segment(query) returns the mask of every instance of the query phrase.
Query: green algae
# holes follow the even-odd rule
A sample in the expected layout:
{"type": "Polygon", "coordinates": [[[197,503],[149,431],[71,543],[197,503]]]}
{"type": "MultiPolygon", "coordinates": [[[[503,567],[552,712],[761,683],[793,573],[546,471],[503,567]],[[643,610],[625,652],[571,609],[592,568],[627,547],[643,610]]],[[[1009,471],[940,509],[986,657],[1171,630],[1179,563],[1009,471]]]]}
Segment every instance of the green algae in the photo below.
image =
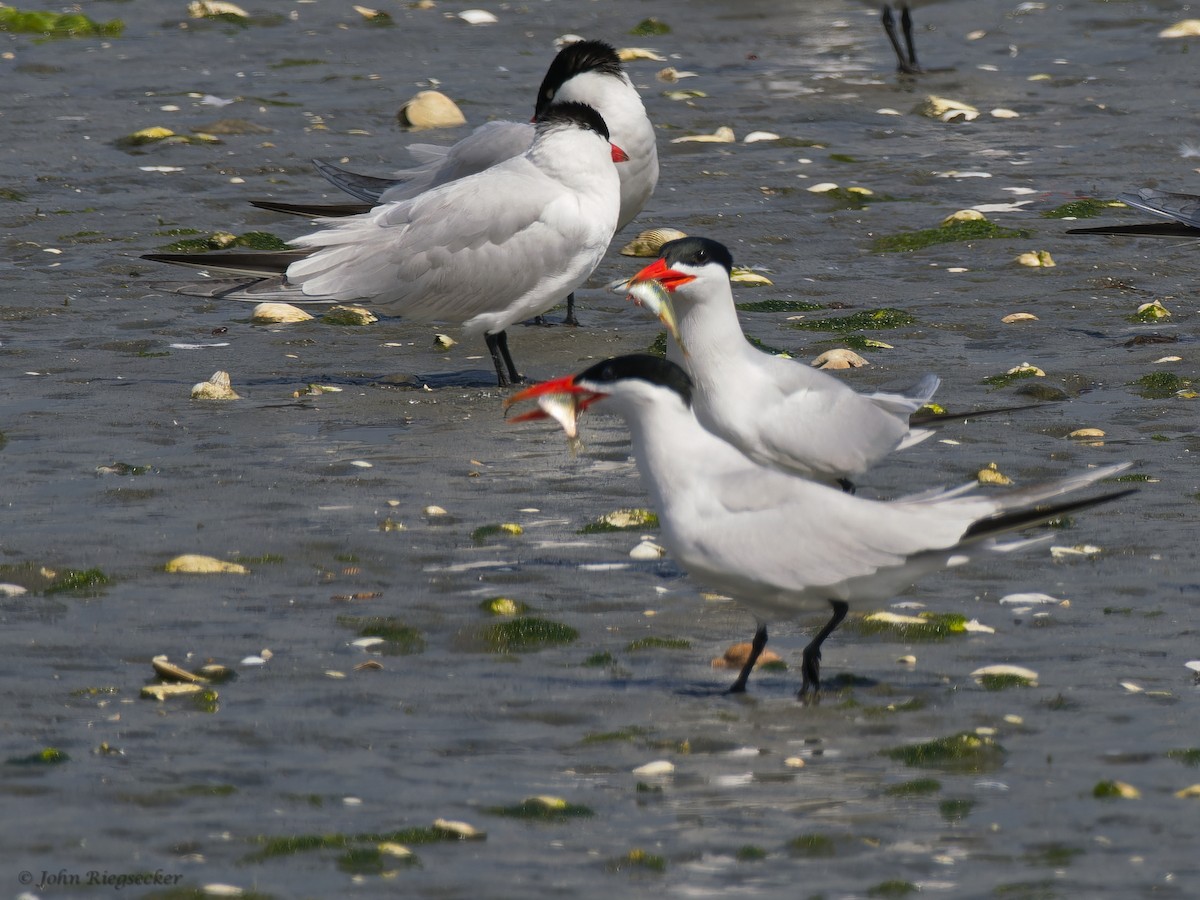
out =
{"type": "Polygon", "coordinates": [[[215,233],[206,237],[188,238],[170,244],[162,248],[164,251],[182,253],[199,253],[236,248],[264,251],[281,251],[290,249],[288,244],[278,237],[268,232],[252,231],[239,235],[230,235],[226,233],[215,233]]]}
{"type": "Polygon", "coordinates": [[[822,318],[789,323],[790,327],[802,330],[846,332],[852,331],[890,329],[914,325],[918,320],[912,315],[896,308],[880,308],[857,312],[846,316],[822,318]]]}
{"type": "Polygon", "coordinates": [[[979,676],[979,681],[986,691],[1001,691],[1013,688],[1034,686],[1036,682],[1022,675],[1009,673],[996,674],[992,673],[979,676]]]}
{"type": "Polygon", "coordinates": [[[480,609],[494,616],[515,616],[527,612],[529,608],[526,603],[503,596],[485,599],[480,604],[480,609]]]}
{"type": "Polygon", "coordinates": [[[579,634],[577,630],[567,625],[535,617],[523,616],[489,626],[483,633],[484,640],[493,652],[504,653],[514,653],[535,651],[544,647],[569,643],[578,639],[579,634]]]}
{"type": "Polygon", "coordinates": [[[47,766],[58,765],[69,761],[70,757],[66,752],[52,747],[47,747],[40,751],[26,756],[18,757],[11,757],[5,760],[5,765],[26,766],[47,766]]]}
{"type": "Polygon", "coordinates": [[[1041,218],[1058,219],[1066,218],[1077,219],[1093,218],[1109,208],[1125,208],[1126,204],[1114,199],[1079,198],[1063,204],[1050,210],[1045,210],[1040,213],[1041,218]]]}
{"type": "Polygon", "coordinates": [[[890,758],[909,766],[920,767],[941,767],[958,771],[979,772],[992,768],[1000,762],[1005,752],[993,739],[968,732],[962,732],[956,734],[919,743],[892,748],[881,752],[890,758]]]}
{"type": "Polygon", "coordinates": [[[424,651],[426,644],[424,638],[418,630],[391,616],[353,616],[343,615],[336,618],[338,626],[353,629],[359,637],[377,637],[385,641],[385,652],[398,655],[407,655],[418,654],[424,651]]]}
{"type": "Polygon", "coordinates": [[[955,221],[936,227],[876,238],[871,248],[877,252],[903,252],[921,249],[939,244],[1003,238],[1026,239],[1032,237],[1032,232],[1026,229],[1010,229],[999,226],[988,220],[973,220],[955,221]]]}
{"type": "Polygon", "coordinates": [[[580,534],[596,534],[623,531],[659,528],[659,520],[656,514],[648,509],[636,508],[622,508],[611,512],[590,523],[586,524],[575,533],[580,534]]]}
{"type": "Polygon", "coordinates": [[[1140,389],[1134,392],[1147,399],[1168,399],[1190,386],[1191,382],[1173,373],[1165,372],[1154,372],[1142,376],[1129,384],[1140,389]]]}
{"type": "Polygon", "coordinates": [[[692,645],[689,640],[677,638],[648,637],[631,641],[626,648],[627,652],[648,649],[670,649],[675,650],[690,649],[692,645]]]}
{"type": "Polygon", "coordinates": [[[941,790],[942,785],[937,779],[923,778],[888,786],[883,792],[888,796],[905,797],[922,796],[935,793],[941,790]]]}
{"type": "Polygon", "coordinates": [[[667,864],[666,859],[662,856],[649,853],[641,849],[634,849],[625,855],[609,862],[608,866],[609,870],[614,872],[634,870],[641,870],[656,873],[666,872],[667,864]]]}
{"type": "Polygon", "coordinates": [[[817,311],[826,308],[821,304],[803,301],[777,299],[735,304],[737,310],[743,312],[791,313],[817,311]]]}
{"type": "Polygon", "coordinates": [[[897,637],[906,641],[923,640],[941,640],[949,636],[965,634],[966,616],[955,613],[942,613],[922,612],[917,617],[923,622],[892,622],[870,616],[855,618],[846,624],[850,629],[857,633],[867,635],[885,635],[897,637]]]}
{"type": "Polygon", "coordinates": [[[98,22],[78,13],[61,13],[49,11],[24,11],[9,7],[0,6],[0,30],[12,33],[40,34],[48,38],[98,37],[119,37],[124,30],[124,22],[115,19],[105,22],[98,22]]]}
{"type": "Polygon", "coordinates": [[[511,806],[489,807],[485,811],[489,813],[510,818],[543,822],[560,822],[575,818],[588,818],[595,815],[594,811],[585,805],[573,804],[559,798],[549,797],[533,797],[511,806]]]}
{"type": "Polygon", "coordinates": [[[83,570],[67,570],[59,574],[51,584],[45,588],[44,593],[51,594],[66,592],[87,592],[94,595],[97,588],[110,584],[111,580],[104,572],[97,568],[83,570]]]}

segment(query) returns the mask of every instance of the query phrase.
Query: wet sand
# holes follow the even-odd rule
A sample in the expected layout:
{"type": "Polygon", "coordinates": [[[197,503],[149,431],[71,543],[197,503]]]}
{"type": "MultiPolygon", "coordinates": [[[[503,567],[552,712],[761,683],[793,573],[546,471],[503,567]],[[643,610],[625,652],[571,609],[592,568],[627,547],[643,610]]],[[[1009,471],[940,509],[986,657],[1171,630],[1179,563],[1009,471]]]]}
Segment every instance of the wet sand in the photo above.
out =
{"type": "MultiPolygon", "coordinates": [[[[4,826],[0,892],[46,897],[76,893],[71,876],[164,872],[180,889],[230,883],[261,896],[864,896],[906,883],[943,896],[1192,896],[1197,888],[1193,804],[1173,794],[1200,779],[1175,750],[1197,748],[1196,564],[1196,400],[1143,398],[1131,382],[1156,371],[1196,380],[1196,247],[1188,241],[1081,237],[1041,213],[1080,195],[1107,198],[1135,186],[1196,191],[1195,166],[1178,145],[1194,138],[1194,47],[1156,34],[1185,14],[1164,3],[1036,9],[936,2],[916,10],[922,63],[951,70],[900,80],[873,9],[842,3],[645,3],[495,5],[498,24],[475,28],[447,17],[466,5],[392,9],[394,28],[369,27],[348,5],[297,3],[272,24],[182,23],[183,9],[142,2],[85,5],[89,16],[125,20],[123,37],[47,42],[0,34],[0,203],[5,511],[0,579],[35,589],[0,601],[4,826]],[[434,349],[435,328],[388,320],[368,328],[250,325],[248,308],[164,293],[153,285],[192,277],[139,259],[173,241],[172,229],[302,234],[305,224],[249,208],[254,197],[337,199],[307,164],[316,155],[382,174],[406,163],[405,143],[454,140],[468,129],[411,136],[394,126],[394,111],[429,78],[460,103],[470,122],[525,117],[560,33],[656,48],[671,60],[628,64],[660,132],[661,186],[579,296],[583,328],[514,328],[512,352],[530,378],[552,377],[652,343],[658,324],[600,287],[640,265],[615,250],[638,229],[666,225],[717,239],[775,284],[735,296],[906,310],[915,324],[865,335],[894,345],[843,377],[861,389],[903,385],[932,370],[944,378],[937,399],[953,411],[1021,402],[1023,381],[997,390],[983,380],[1027,361],[1068,398],[1018,415],[971,421],[886,462],[863,487],[881,497],[968,480],[990,462],[1019,483],[1125,459],[1150,480],[1121,505],[1082,513],[1051,545],[1096,545],[1101,553],[1055,562],[1046,546],[998,562],[931,576],[898,600],[978,620],[996,631],[916,643],[841,630],[825,645],[824,667],[835,686],[818,707],[796,703],[798,655],[823,616],[772,623],[771,646],[792,668],[755,674],[745,698],[720,694],[733,676],[709,661],[753,632],[752,616],[662,562],[631,562],[640,533],[578,534],[609,510],[646,504],[619,422],[591,417],[577,459],[552,427],[506,425],[482,345],[434,349]],[[961,208],[1028,201],[991,219],[1031,236],[874,253],[873,238],[931,226],[961,208]],[[213,659],[238,671],[214,704],[139,699],[157,653],[191,668],[213,659]],[[493,652],[483,600],[506,595],[579,637],[534,651],[493,652]],[[977,729],[1004,748],[973,766],[909,767],[887,750],[977,729]],[[234,117],[270,130],[206,144],[119,149],[117,138],[155,124],[183,133],[234,117]],[[187,551],[246,561],[250,575],[172,576],[163,564],[187,551]],[[975,123],[943,124],[909,112],[928,93],[966,100],[985,112],[975,123]],[[592,813],[539,822],[501,814],[532,795],[555,795],[592,813]],[[987,691],[969,673],[996,662],[1035,669],[1038,686],[987,691]],[[224,368],[244,400],[225,404],[191,402],[189,387],[224,368]],[[43,570],[100,570],[110,581],[92,588],[46,593],[43,570]],[[858,210],[804,189],[819,182],[867,186],[879,199],[858,210]],[[436,818],[471,822],[486,840],[415,843],[436,818]],[[377,616],[412,630],[371,649],[351,645],[377,616]],[[672,137],[733,126],[738,144],[670,144],[672,137]],[[1001,597],[1037,591],[1071,602],[1015,611],[1001,597]],[[1151,326],[1128,321],[1138,306],[1159,298],[1173,315],[1151,326]],[[1112,780],[1136,786],[1140,799],[1096,799],[1094,788],[1112,780]],[[374,851],[385,836],[412,847],[419,866],[374,851]],[[1049,250],[1058,266],[1031,270],[1012,261],[1025,250],[1049,250]],[[655,38],[627,34],[651,12],[673,30],[655,38]],[[70,756],[58,766],[15,763],[49,747],[70,756]],[[654,77],[666,64],[698,74],[672,86],[654,77]],[[522,525],[521,536],[475,536],[498,522],[522,525]],[[633,774],[655,759],[674,763],[672,776],[633,774]],[[1107,432],[1094,446],[1066,437],[1083,426],[1107,432]],[[709,95],[686,104],[662,95],[681,87],[709,95]],[[742,144],[757,129],[792,140],[742,144]],[[344,390],[296,398],[313,381],[344,390]],[[1005,326],[1000,318],[1021,310],[1039,321],[1005,326]],[[324,845],[263,839],[331,835],[324,845]],[[1151,332],[1178,342],[1129,345],[1151,332]],[[40,889],[42,871],[68,876],[40,889]],[[269,648],[265,666],[241,662],[269,648]]],[[[794,329],[784,313],[745,313],[747,333],[809,361],[837,337],[794,329]]],[[[173,897],[162,884],[121,893],[173,897]]]]}

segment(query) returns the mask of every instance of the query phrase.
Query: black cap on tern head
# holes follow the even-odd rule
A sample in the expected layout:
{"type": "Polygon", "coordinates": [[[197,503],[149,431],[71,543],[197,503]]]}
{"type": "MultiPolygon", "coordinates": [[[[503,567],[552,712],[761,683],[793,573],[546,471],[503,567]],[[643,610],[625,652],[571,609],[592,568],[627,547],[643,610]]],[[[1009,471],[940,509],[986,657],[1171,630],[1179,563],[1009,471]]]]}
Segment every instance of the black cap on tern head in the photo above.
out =
{"type": "Polygon", "coordinates": [[[535,119],[539,131],[555,125],[568,125],[592,131],[603,137],[606,141],[610,140],[610,134],[606,123],[601,115],[589,105],[574,101],[552,104],[535,119]]]}
{"type": "Polygon", "coordinates": [[[568,45],[561,50],[552,62],[539,89],[535,110],[535,117],[539,116],[554,100],[560,88],[574,76],[590,71],[617,76],[624,74],[616,49],[602,41],[582,40],[568,45]]]}
{"type": "Polygon", "coordinates": [[[601,386],[629,379],[637,379],[668,388],[676,392],[687,406],[691,406],[693,382],[684,370],[674,363],[663,358],[647,354],[632,354],[613,358],[600,362],[575,376],[575,381],[601,386]]]}
{"type": "Polygon", "coordinates": [[[706,238],[689,236],[662,244],[660,256],[669,267],[677,263],[699,266],[716,261],[731,273],[733,264],[731,253],[722,243],[706,238]]]}

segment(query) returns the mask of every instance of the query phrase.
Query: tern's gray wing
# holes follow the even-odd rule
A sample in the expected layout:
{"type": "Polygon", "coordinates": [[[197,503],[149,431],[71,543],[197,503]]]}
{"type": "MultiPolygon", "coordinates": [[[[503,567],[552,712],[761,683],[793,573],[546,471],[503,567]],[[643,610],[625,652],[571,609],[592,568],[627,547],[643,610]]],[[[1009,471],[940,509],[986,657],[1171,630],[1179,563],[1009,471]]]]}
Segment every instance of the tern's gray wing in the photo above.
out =
{"type": "Polygon", "coordinates": [[[534,293],[549,291],[557,301],[563,278],[584,279],[602,255],[608,238],[590,233],[591,216],[581,213],[579,197],[546,176],[524,157],[507,162],[501,171],[456,181],[407,201],[382,205],[366,215],[325,221],[326,228],[293,241],[294,245],[316,248],[316,252],[288,268],[288,280],[302,285],[305,294],[344,300],[362,299],[388,313],[420,319],[464,322],[477,315],[503,309],[534,293]]]}
{"type": "Polygon", "coordinates": [[[530,148],[534,135],[533,124],[507,121],[493,121],[480,126],[469,135],[448,148],[432,145],[417,144],[407,148],[415,157],[424,161],[421,166],[396,172],[390,185],[374,197],[376,203],[385,203],[409,199],[432,188],[481,172],[503,161],[523,154],[530,148]]]}

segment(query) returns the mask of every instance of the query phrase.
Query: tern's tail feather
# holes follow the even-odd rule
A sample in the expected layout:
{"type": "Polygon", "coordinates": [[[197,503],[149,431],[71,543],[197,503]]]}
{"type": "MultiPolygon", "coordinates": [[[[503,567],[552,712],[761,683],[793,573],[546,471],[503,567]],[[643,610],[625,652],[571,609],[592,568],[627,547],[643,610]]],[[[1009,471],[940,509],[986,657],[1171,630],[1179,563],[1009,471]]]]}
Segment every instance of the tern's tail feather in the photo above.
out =
{"type": "Polygon", "coordinates": [[[1086,499],[1049,503],[1044,502],[1053,498],[1082,489],[1104,479],[1112,477],[1129,468],[1131,463],[1126,462],[1091,469],[1058,479],[1009,491],[994,498],[994,512],[976,521],[965,532],[964,539],[985,537],[1045,522],[1068,513],[1111,501],[1135,492],[1137,489],[1122,489],[1086,499]]]}
{"type": "Polygon", "coordinates": [[[375,204],[381,195],[390,188],[402,182],[394,178],[384,178],[360,174],[339,167],[329,162],[319,159],[313,159],[312,164],[323,177],[337,188],[368,204],[375,204]]]}
{"type": "Polygon", "coordinates": [[[311,218],[340,218],[369,212],[373,207],[368,203],[316,204],[290,203],[266,200],[252,200],[251,205],[258,208],[274,212],[311,218]]]}
{"type": "Polygon", "coordinates": [[[196,268],[228,275],[263,277],[283,275],[291,264],[308,256],[314,251],[310,249],[295,249],[293,250],[256,252],[248,251],[181,254],[171,253],[142,255],[143,259],[196,268]]]}
{"type": "Polygon", "coordinates": [[[933,374],[927,374],[916,383],[901,392],[878,392],[862,395],[867,399],[873,402],[882,409],[897,415],[910,415],[930,400],[940,384],[940,378],[933,374]]]}
{"type": "Polygon", "coordinates": [[[299,286],[287,284],[283,278],[213,278],[181,283],[156,283],[149,285],[152,289],[163,292],[203,298],[259,303],[266,302],[285,302],[293,305],[308,304],[329,304],[336,301],[326,298],[316,298],[305,295],[299,286]]]}
{"type": "Polygon", "coordinates": [[[933,413],[917,412],[910,417],[910,427],[936,427],[943,424],[962,421],[969,419],[1032,409],[1046,404],[1037,403],[986,409],[968,412],[944,413],[933,413]]]}
{"type": "Polygon", "coordinates": [[[1200,226],[1194,226],[1176,222],[1157,222],[1126,225],[1102,226],[1083,228],[1067,229],[1068,234],[1091,234],[1137,236],[1153,236],[1195,238],[1200,237],[1200,226]]]}

